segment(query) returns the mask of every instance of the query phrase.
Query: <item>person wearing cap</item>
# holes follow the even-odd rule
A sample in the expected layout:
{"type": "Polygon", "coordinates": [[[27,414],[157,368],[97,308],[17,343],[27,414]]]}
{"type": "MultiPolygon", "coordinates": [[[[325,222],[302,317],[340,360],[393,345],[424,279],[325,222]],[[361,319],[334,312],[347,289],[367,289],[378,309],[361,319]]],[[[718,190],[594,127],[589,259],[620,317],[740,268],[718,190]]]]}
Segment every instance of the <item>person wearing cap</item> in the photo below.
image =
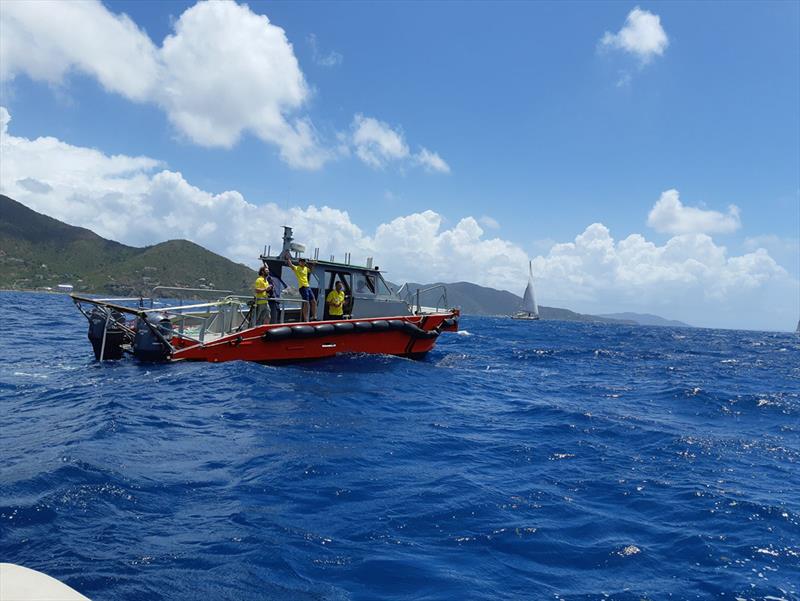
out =
{"type": "Polygon", "coordinates": [[[286,258],[286,263],[293,270],[298,282],[298,290],[302,299],[305,301],[302,305],[301,309],[303,321],[314,321],[317,311],[317,303],[316,298],[309,285],[309,279],[313,266],[304,258],[299,259],[299,265],[295,265],[292,261],[290,255],[287,251],[286,258]],[[309,318],[309,308],[311,317],[309,318]]]}
{"type": "Polygon", "coordinates": [[[269,273],[267,266],[263,266],[259,269],[258,276],[254,283],[255,295],[255,304],[253,309],[255,313],[255,325],[270,324],[270,313],[268,301],[268,295],[271,285],[268,281],[269,273]]]}

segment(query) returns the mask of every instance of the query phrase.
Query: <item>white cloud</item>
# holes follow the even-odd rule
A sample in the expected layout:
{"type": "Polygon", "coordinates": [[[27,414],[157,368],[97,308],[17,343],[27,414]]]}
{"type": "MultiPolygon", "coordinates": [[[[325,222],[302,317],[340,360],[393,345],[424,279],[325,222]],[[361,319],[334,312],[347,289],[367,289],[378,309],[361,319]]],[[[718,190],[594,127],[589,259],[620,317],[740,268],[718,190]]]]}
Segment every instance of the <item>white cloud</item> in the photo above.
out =
{"type": "MultiPolygon", "coordinates": [[[[97,150],[74,146],[51,137],[28,139],[8,132],[8,113],[0,107],[0,153],[4,159],[0,177],[0,192],[58,219],[89,228],[106,237],[137,246],[175,238],[188,238],[218,253],[252,265],[263,244],[276,244],[280,235],[279,224],[293,224],[299,241],[321,249],[324,256],[352,251],[354,258],[373,256],[395,282],[469,281],[522,293],[528,256],[521,247],[507,240],[487,237],[478,220],[468,216],[448,227],[442,215],[430,210],[398,217],[369,232],[362,230],[347,212],[324,206],[283,208],[273,203],[253,205],[235,190],[214,194],[192,185],[178,172],[168,170],[157,160],[149,157],[109,156],[97,150]]],[[[798,285],[763,248],[735,257],[704,233],[677,234],[660,247],[637,233],[617,241],[603,224],[592,224],[572,242],[555,244],[547,253],[534,259],[534,272],[542,304],[567,307],[584,312],[600,313],[620,310],[649,311],[698,324],[737,327],[786,328],[797,320],[798,285]]]]}
{"type": "Polygon", "coordinates": [[[730,233],[736,231],[741,225],[738,206],[729,204],[727,215],[713,210],[708,210],[686,206],[680,201],[679,192],[673,188],[663,192],[648,214],[647,224],[660,232],[672,234],[701,233],[730,233]]]}
{"type": "Polygon", "coordinates": [[[284,160],[295,167],[318,168],[329,157],[319,146],[313,127],[307,119],[291,119],[286,117],[305,103],[311,93],[284,30],[270,23],[267,17],[253,13],[248,7],[229,2],[204,2],[187,9],[174,24],[175,33],[165,38],[160,53],[163,69],[156,101],[166,109],[172,123],[196,144],[229,147],[236,143],[244,131],[251,132],[263,140],[277,144],[284,160]]]}
{"type": "Polygon", "coordinates": [[[424,167],[426,171],[444,173],[450,173],[450,167],[440,156],[440,155],[423,147],[415,157],[416,161],[424,167]]]}
{"type": "Polygon", "coordinates": [[[781,329],[786,327],[796,309],[799,284],[763,248],[740,256],[729,256],[724,246],[718,246],[707,234],[684,234],[676,236],[659,246],[636,233],[616,242],[604,225],[595,222],[571,242],[554,245],[548,254],[533,259],[534,274],[545,296],[570,304],[574,308],[587,312],[600,313],[624,310],[656,312],[695,324],[723,327],[781,329]]]}
{"type": "Polygon", "coordinates": [[[662,56],[669,44],[669,39],[661,25],[659,16],[636,6],[627,16],[624,26],[615,34],[606,32],[601,40],[602,46],[620,49],[636,56],[645,65],[656,56],[662,56]]]}
{"type": "Polygon", "coordinates": [[[783,237],[772,234],[763,235],[745,238],[743,246],[745,250],[752,252],[760,249],[764,249],[792,274],[800,276],[800,238],[794,237],[783,237]]]}
{"type": "Polygon", "coordinates": [[[59,85],[70,72],[79,71],[95,77],[108,90],[135,101],[151,102],[161,106],[176,129],[196,144],[212,147],[232,147],[246,131],[278,147],[282,159],[295,168],[319,169],[332,155],[322,147],[309,118],[292,116],[309,99],[310,91],[284,30],[270,23],[267,17],[253,13],[247,6],[229,2],[201,2],[187,9],[174,23],[174,33],[166,37],[159,49],[127,16],[111,14],[99,1],[69,2],[4,2],[0,18],[0,41],[3,59],[0,77],[5,82],[23,73],[36,80],[59,85]]]}
{"type": "Polygon", "coordinates": [[[108,90],[137,101],[148,100],[155,90],[160,68],[157,50],[148,36],[126,16],[111,14],[99,1],[71,2],[41,0],[37,2],[4,2],[0,16],[0,81],[6,81],[24,73],[33,79],[59,85],[70,71],[79,71],[93,76],[108,90]]]}
{"type": "Polygon", "coordinates": [[[407,158],[409,154],[409,149],[405,141],[402,131],[398,129],[394,129],[386,123],[370,117],[365,117],[360,114],[356,114],[352,123],[352,141],[357,156],[365,163],[374,168],[383,168],[388,162],[407,158]]]}
{"type": "Polygon", "coordinates": [[[307,40],[312,52],[312,58],[315,64],[324,67],[333,67],[343,63],[343,55],[335,51],[332,51],[327,54],[324,54],[320,51],[316,34],[312,33],[307,36],[307,40]]]}
{"type": "Polygon", "coordinates": [[[375,169],[382,169],[391,163],[402,163],[409,160],[413,164],[421,165],[427,172],[450,173],[450,167],[440,155],[424,147],[416,154],[412,155],[402,130],[398,127],[394,128],[385,122],[360,114],[356,114],[351,125],[352,132],[350,138],[355,154],[366,164],[375,169]]]}

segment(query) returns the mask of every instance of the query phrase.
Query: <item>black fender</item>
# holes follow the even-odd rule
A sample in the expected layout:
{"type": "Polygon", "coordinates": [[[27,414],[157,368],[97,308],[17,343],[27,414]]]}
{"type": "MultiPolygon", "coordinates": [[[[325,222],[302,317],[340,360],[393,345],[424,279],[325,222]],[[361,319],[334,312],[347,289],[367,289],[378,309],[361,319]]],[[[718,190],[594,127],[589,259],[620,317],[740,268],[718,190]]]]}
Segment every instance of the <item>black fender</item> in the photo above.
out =
{"type": "Polygon", "coordinates": [[[361,321],[363,322],[355,322],[354,327],[356,332],[368,332],[372,330],[373,326],[371,322],[361,321]]]}
{"type": "Polygon", "coordinates": [[[354,322],[344,321],[342,322],[338,322],[333,325],[336,333],[347,333],[352,332],[355,328],[354,322]]]}
{"type": "Polygon", "coordinates": [[[372,329],[375,331],[386,331],[390,329],[388,321],[384,320],[377,320],[372,322],[372,329]]]}
{"type": "Polygon", "coordinates": [[[286,339],[292,336],[292,329],[287,326],[283,326],[267,330],[263,336],[264,340],[269,341],[276,341],[286,339]]]}
{"type": "Polygon", "coordinates": [[[315,333],[319,335],[330,335],[335,333],[336,331],[334,324],[320,324],[313,326],[315,333]]]}
{"type": "Polygon", "coordinates": [[[414,324],[410,322],[406,322],[404,327],[404,331],[413,337],[418,338],[436,338],[439,334],[439,330],[433,330],[427,331],[414,324]]]}
{"type": "Polygon", "coordinates": [[[291,327],[291,330],[294,337],[306,338],[314,336],[316,332],[313,326],[307,325],[296,325],[291,327]]]}

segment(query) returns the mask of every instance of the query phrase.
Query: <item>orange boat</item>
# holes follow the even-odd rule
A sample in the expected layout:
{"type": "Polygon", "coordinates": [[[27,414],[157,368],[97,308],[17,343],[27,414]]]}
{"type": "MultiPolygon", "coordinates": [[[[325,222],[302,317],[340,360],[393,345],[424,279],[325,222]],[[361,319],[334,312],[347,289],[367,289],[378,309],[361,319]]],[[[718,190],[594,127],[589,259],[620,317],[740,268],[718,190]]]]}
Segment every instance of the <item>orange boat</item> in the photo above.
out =
{"type": "Polygon", "coordinates": [[[366,266],[351,265],[349,255],[341,262],[315,259],[309,272],[309,286],[317,298],[324,298],[340,282],[345,293],[343,317],[331,317],[322,302],[310,321],[302,321],[303,305],[309,303],[283,281],[287,255],[297,257],[306,249],[293,241],[291,228],[285,226],[282,252],[273,256],[267,251],[259,257],[268,268],[279,293],[270,300],[275,306],[278,322],[259,326],[254,323],[255,299],[222,291],[160,287],[161,292],[172,296],[213,292],[228,294],[213,302],[167,305],[153,298],[143,299],[93,298],[72,294],[71,298],[90,323],[88,335],[97,360],[117,360],[128,354],[144,361],[206,361],[215,362],[241,360],[271,363],[325,358],[344,353],[386,354],[420,358],[431,350],[442,332],[458,331],[459,309],[447,309],[446,288],[437,286],[402,296],[391,288],[369,258],[366,266]],[[434,307],[426,307],[420,303],[424,295],[437,297],[434,307]]]}

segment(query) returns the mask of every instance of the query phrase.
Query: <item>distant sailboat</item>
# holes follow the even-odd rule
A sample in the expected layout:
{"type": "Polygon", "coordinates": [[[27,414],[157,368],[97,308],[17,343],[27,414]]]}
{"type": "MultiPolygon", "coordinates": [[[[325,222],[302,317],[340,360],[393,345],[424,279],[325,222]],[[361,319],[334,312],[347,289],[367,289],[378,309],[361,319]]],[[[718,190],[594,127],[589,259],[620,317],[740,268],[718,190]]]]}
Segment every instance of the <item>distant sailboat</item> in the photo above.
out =
{"type": "Polygon", "coordinates": [[[529,276],[527,285],[523,297],[522,310],[518,312],[512,317],[513,319],[534,320],[540,320],[538,306],[535,298],[532,271],[532,264],[529,260],[529,276]]]}
{"type": "Polygon", "coordinates": [[[800,334],[800,318],[798,321],[798,324],[795,332],[796,334],[800,334]]]}

